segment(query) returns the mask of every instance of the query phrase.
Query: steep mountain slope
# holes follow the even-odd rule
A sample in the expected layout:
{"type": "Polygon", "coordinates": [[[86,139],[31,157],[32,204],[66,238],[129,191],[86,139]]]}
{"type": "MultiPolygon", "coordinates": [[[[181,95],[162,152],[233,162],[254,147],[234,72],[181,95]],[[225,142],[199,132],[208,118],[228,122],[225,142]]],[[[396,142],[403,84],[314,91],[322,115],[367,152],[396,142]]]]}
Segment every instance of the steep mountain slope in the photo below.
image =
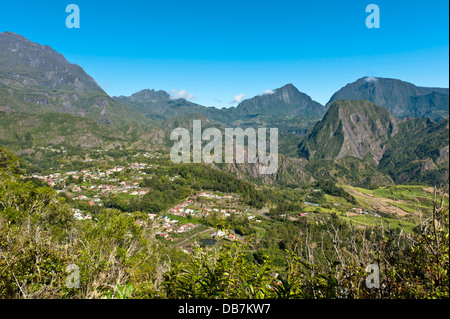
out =
{"type": "Polygon", "coordinates": [[[238,177],[258,184],[269,185],[292,185],[297,186],[314,181],[312,175],[305,170],[307,163],[306,159],[287,157],[280,154],[278,160],[278,170],[273,174],[259,174],[260,167],[266,166],[260,163],[238,163],[234,162],[229,164],[214,164],[213,166],[219,168],[224,171],[232,173],[238,177]]]}
{"type": "Polygon", "coordinates": [[[389,141],[386,146],[386,150],[378,166],[379,170],[392,176],[395,182],[399,183],[416,182],[434,185],[448,182],[449,175],[449,118],[443,119],[438,123],[425,119],[414,118],[416,119],[405,119],[399,122],[399,133],[389,141]]]}
{"type": "Polygon", "coordinates": [[[409,116],[418,117],[429,118],[438,121],[449,116],[449,95],[444,93],[434,91],[429,94],[411,97],[411,102],[409,112],[409,116]]]}
{"type": "Polygon", "coordinates": [[[374,185],[390,181],[382,176],[390,177],[392,182],[406,183],[410,182],[435,183],[444,183],[448,176],[448,159],[449,131],[448,118],[437,123],[429,119],[413,118],[400,119],[393,116],[389,111],[366,100],[349,101],[341,100],[333,103],[322,121],[318,122],[299,145],[298,152],[299,156],[308,159],[309,163],[305,168],[315,177],[322,175],[339,177],[358,182],[358,177],[367,185],[374,185]]]}
{"type": "Polygon", "coordinates": [[[395,117],[385,109],[365,100],[351,101],[341,100],[333,103],[323,119],[313,129],[299,146],[299,153],[305,157],[310,158],[337,159],[350,156],[362,159],[369,155],[372,160],[378,164],[382,157],[384,152],[384,144],[393,136],[398,133],[398,125],[395,117]]]}
{"type": "Polygon", "coordinates": [[[106,123],[116,126],[132,122],[143,123],[142,117],[138,113],[131,110],[110,98],[80,66],[70,63],[60,54],[47,45],[42,45],[32,42],[21,36],[10,32],[2,32],[0,36],[0,90],[0,107],[7,112],[43,113],[51,111],[89,117],[100,123],[106,123]],[[10,95],[5,98],[7,91],[10,95]]]}
{"type": "Polygon", "coordinates": [[[70,88],[78,92],[96,91],[104,93],[94,80],[90,76],[86,74],[82,68],[75,64],[71,64],[60,54],[47,45],[42,45],[34,43],[19,35],[9,32],[0,33],[0,43],[1,47],[0,56],[0,71],[2,75],[1,83],[6,84],[10,84],[28,89],[51,89],[70,88]]]}
{"type": "Polygon", "coordinates": [[[449,115],[449,88],[437,88],[419,87],[407,82],[395,79],[385,78],[363,77],[352,83],[348,84],[335,93],[327,104],[328,107],[334,102],[343,99],[352,101],[362,99],[368,100],[377,105],[385,107],[394,115],[398,117],[406,117],[410,116],[419,117],[428,117],[434,120],[438,120],[449,115]]]}

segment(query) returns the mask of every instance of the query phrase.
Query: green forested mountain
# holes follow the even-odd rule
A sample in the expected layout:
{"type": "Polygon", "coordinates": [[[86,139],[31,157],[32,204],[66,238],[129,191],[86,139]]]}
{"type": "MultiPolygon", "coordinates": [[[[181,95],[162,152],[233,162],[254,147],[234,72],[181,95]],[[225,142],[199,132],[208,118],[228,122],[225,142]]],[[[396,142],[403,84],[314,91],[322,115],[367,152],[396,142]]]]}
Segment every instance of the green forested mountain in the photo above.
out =
{"type": "Polygon", "coordinates": [[[413,182],[425,184],[440,184],[444,185],[448,183],[449,173],[449,117],[437,123],[427,119],[413,118],[402,120],[399,124],[399,132],[389,142],[386,146],[386,150],[377,168],[393,177],[394,181],[399,184],[404,183],[413,182]]]}
{"type": "Polygon", "coordinates": [[[398,129],[396,119],[384,108],[378,106],[366,100],[353,101],[341,100],[332,104],[329,109],[323,120],[316,124],[304,140],[299,146],[299,153],[305,157],[310,158],[337,159],[350,156],[362,159],[369,155],[375,162],[379,162],[383,154],[383,145],[389,138],[397,133],[398,129]]]}
{"type": "MultiPolygon", "coordinates": [[[[372,171],[371,175],[385,174],[397,182],[403,183],[412,181],[439,184],[444,183],[448,178],[448,150],[449,138],[448,118],[438,123],[428,119],[414,118],[400,119],[392,115],[389,111],[366,100],[349,101],[345,100],[333,102],[322,121],[318,122],[299,145],[298,150],[299,156],[309,159],[311,168],[316,174],[322,170],[318,166],[331,167],[338,171],[347,170],[346,176],[363,176],[372,171]],[[359,167],[345,164],[356,160],[360,162],[359,167]],[[339,164],[345,167],[338,168],[339,164]]],[[[362,179],[366,181],[367,176],[362,179]]]]}

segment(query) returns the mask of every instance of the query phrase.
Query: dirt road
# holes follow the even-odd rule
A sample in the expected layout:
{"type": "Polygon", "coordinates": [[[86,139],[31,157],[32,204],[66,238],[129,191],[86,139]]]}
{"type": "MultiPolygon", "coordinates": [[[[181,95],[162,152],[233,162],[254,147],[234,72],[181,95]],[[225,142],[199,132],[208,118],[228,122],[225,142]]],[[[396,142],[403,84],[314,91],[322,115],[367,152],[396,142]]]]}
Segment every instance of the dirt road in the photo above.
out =
{"type": "Polygon", "coordinates": [[[203,233],[210,231],[214,231],[214,229],[213,228],[209,228],[207,229],[206,229],[200,232],[194,234],[187,238],[181,242],[174,244],[173,247],[177,247],[182,245],[190,240],[194,237],[203,233]]]}
{"type": "Polygon", "coordinates": [[[373,195],[365,194],[360,192],[356,189],[352,187],[347,187],[344,189],[350,193],[366,200],[371,207],[375,210],[385,213],[395,215],[398,211],[398,215],[402,217],[410,214],[402,209],[395,206],[396,203],[401,204],[408,204],[405,200],[400,200],[394,201],[390,199],[381,197],[373,197],[373,195]]]}

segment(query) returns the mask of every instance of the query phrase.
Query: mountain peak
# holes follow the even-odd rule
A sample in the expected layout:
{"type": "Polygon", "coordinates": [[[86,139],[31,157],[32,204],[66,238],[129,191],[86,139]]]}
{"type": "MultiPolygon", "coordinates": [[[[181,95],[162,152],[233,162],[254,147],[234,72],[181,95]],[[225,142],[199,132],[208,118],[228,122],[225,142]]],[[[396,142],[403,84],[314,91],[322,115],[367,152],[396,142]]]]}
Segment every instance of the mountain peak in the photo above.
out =
{"type": "Polygon", "coordinates": [[[90,117],[100,123],[106,123],[114,126],[133,121],[143,121],[140,116],[111,99],[98,85],[95,80],[86,73],[80,66],[68,62],[63,55],[57,52],[49,46],[36,43],[12,32],[2,32],[0,36],[0,86],[6,88],[8,103],[5,108],[11,112],[34,113],[41,113],[52,112],[69,113],[77,116],[90,117]]]}
{"type": "Polygon", "coordinates": [[[0,72],[2,75],[0,82],[5,84],[12,83],[16,86],[25,88],[58,89],[69,87],[79,92],[95,90],[103,93],[103,91],[97,84],[93,78],[86,74],[82,68],[75,64],[72,64],[65,59],[63,55],[57,52],[48,45],[42,45],[31,41],[20,35],[10,32],[0,33],[0,72]]]}
{"type": "Polygon", "coordinates": [[[267,94],[259,95],[241,102],[235,109],[242,115],[299,115],[309,117],[322,117],[325,112],[324,107],[319,103],[312,100],[307,94],[300,92],[293,84],[289,83],[279,88],[272,90],[273,94],[267,94]]]}
{"type": "Polygon", "coordinates": [[[0,37],[6,38],[13,39],[17,41],[18,40],[30,42],[32,43],[32,42],[23,36],[19,34],[13,32],[7,31],[3,31],[5,32],[0,32],[0,37]]]}
{"type": "Polygon", "coordinates": [[[148,102],[159,102],[168,101],[170,100],[170,96],[167,92],[163,90],[159,90],[157,91],[153,89],[145,89],[131,95],[130,98],[131,101],[148,102]]]}
{"type": "Polygon", "coordinates": [[[289,84],[286,84],[279,89],[294,89],[298,91],[298,89],[291,83],[287,83],[289,84]]]}

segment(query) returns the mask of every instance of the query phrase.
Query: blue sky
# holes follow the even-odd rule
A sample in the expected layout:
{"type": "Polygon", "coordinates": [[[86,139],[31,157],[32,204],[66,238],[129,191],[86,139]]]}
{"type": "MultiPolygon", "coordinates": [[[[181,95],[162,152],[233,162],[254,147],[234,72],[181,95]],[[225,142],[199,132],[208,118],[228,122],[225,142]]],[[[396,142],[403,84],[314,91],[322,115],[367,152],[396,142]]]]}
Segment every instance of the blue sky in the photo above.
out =
{"type": "Polygon", "coordinates": [[[194,102],[207,106],[230,107],[235,96],[239,95],[250,98],[268,89],[274,89],[290,83],[320,103],[326,103],[335,91],[363,76],[372,76],[398,78],[422,86],[449,87],[449,67],[449,5],[447,0],[420,1],[408,0],[285,1],[213,0],[208,1],[64,0],[3,1],[0,10],[0,32],[7,31],[18,33],[35,42],[48,45],[64,55],[70,62],[80,64],[109,95],[129,95],[145,88],[167,91],[174,95],[184,96],[194,102]],[[65,24],[67,14],[64,9],[72,2],[80,7],[80,29],[68,29],[65,24]],[[366,6],[373,3],[380,7],[380,29],[366,28],[366,6]]]}

